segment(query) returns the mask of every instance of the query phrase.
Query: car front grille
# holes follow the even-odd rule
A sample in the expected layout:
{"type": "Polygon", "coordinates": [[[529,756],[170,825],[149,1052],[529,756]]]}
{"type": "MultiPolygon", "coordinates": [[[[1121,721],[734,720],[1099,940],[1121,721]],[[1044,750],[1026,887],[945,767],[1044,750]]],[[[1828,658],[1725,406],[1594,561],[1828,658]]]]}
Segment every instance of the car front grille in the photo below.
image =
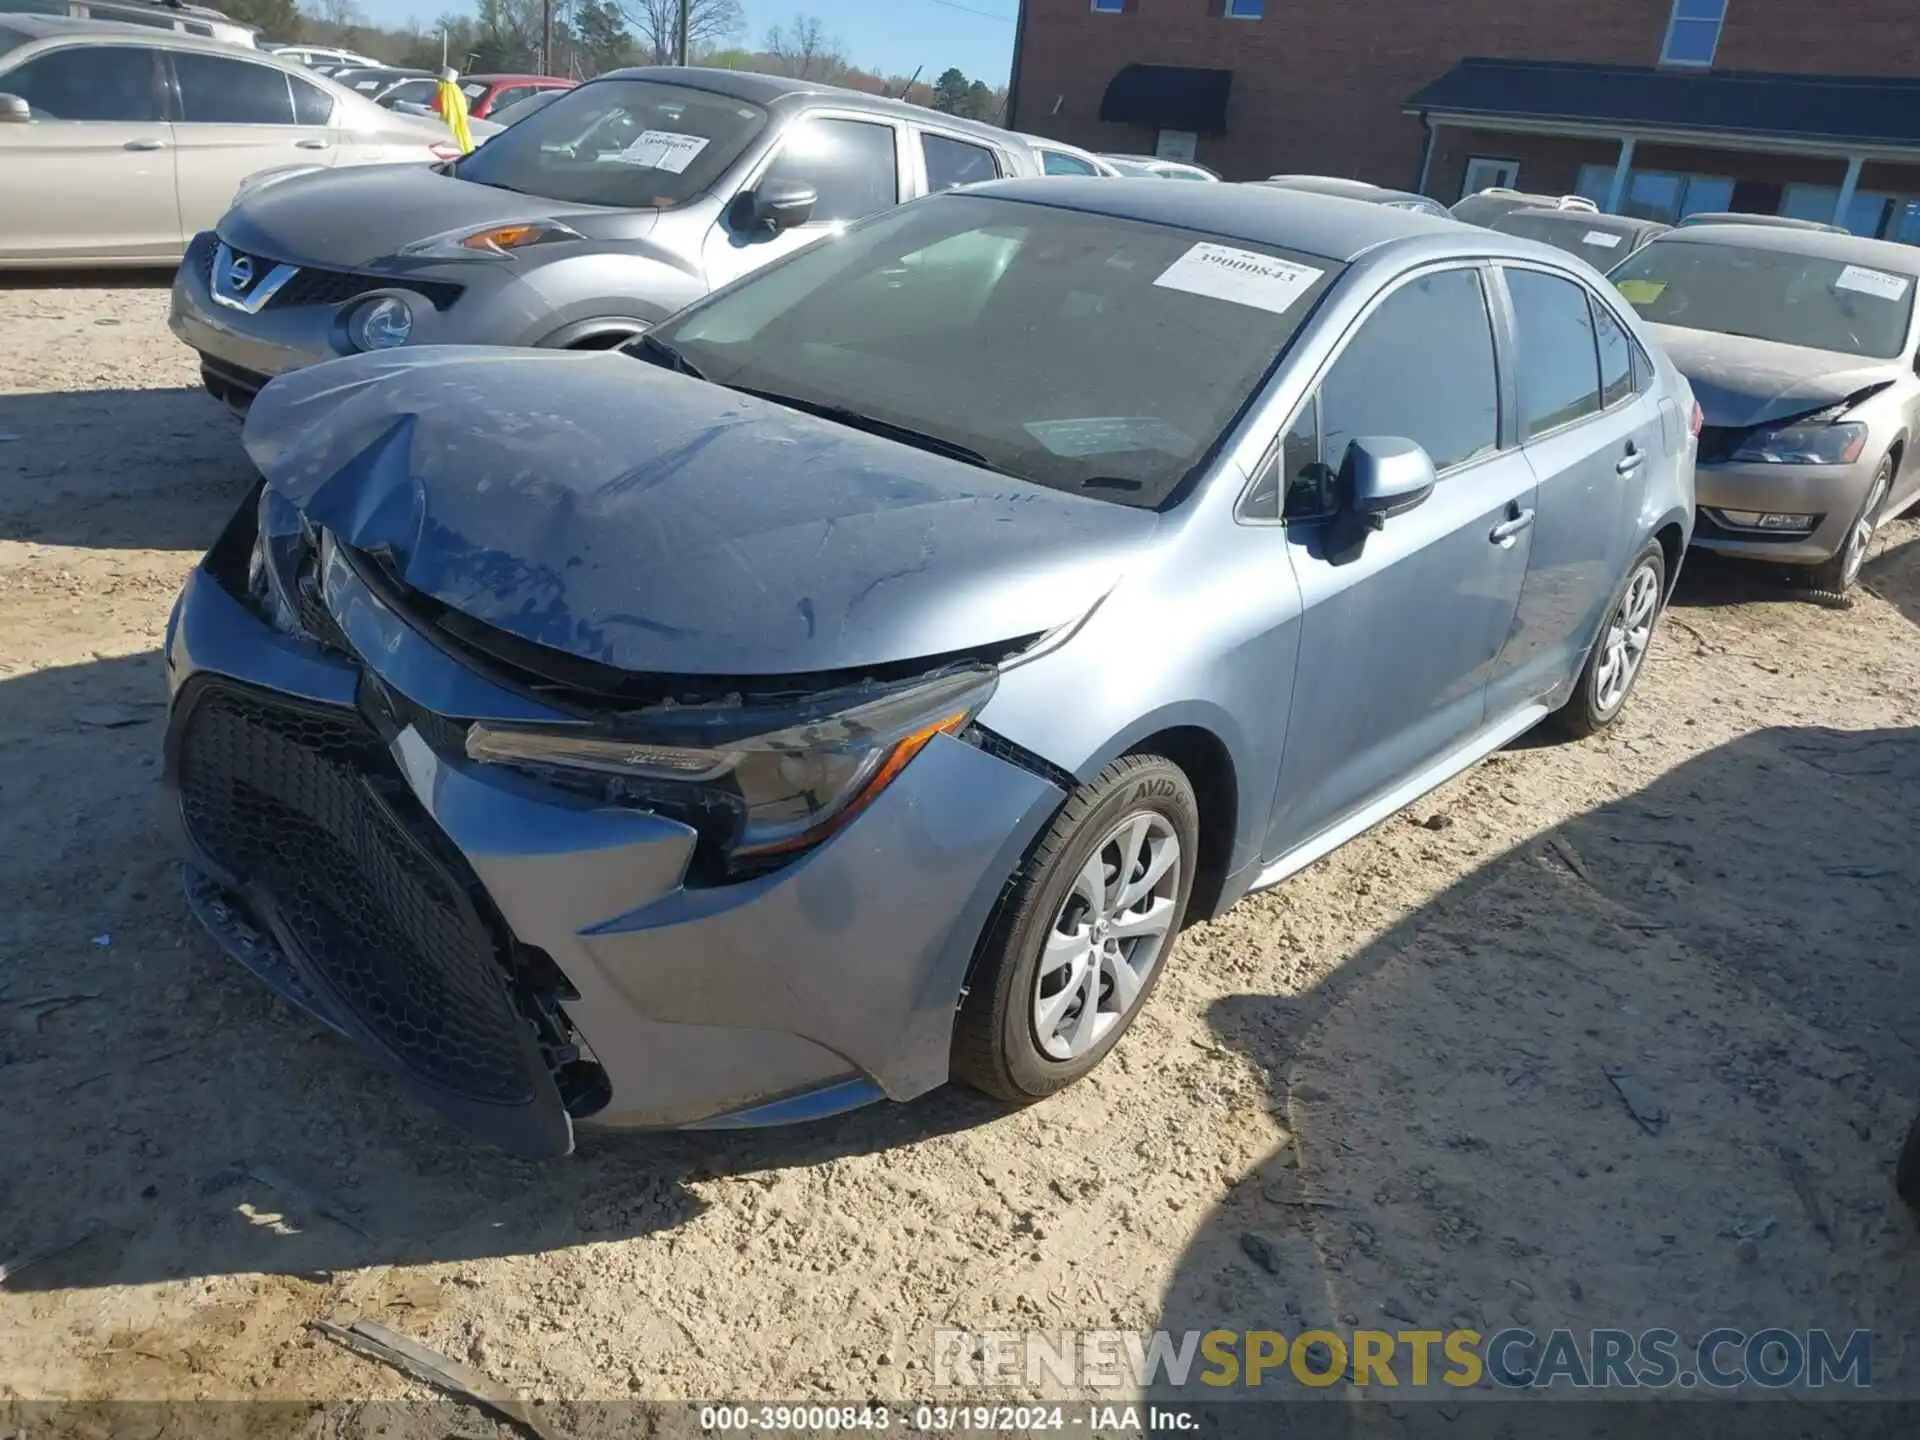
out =
{"type": "Polygon", "coordinates": [[[527,1105],[545,1078],[509,989],[509,975],[472,890],[444,855],[428,818],[412,813],[412,798],[373,731],[355,710],[302,704],[223,680],[199,681],[178,735],[177,772],[186,826],[198,848],[267,910],[292,948],[346,1010],[419,1080],[464,1099],[488,1105],[527,1105]]]}
{"type": "MultiPolygon", "coordinates": [[[[464,292],[464,286],[451,282],[403,278],[302,266],[267,302],[265,309],[341,304],[377,289],[402,288],[424,296],[438,311],[448,311],[464,292]]],[[[249,255],[257,275],[265,275],[282,261],[259,255],[249,255]]],[[[215,246],[207,245],[200,261],[203,275],[211,285],[215,246]]],[[[231,252],[238,258],[247,253],[236,249],[231,252]]]]}

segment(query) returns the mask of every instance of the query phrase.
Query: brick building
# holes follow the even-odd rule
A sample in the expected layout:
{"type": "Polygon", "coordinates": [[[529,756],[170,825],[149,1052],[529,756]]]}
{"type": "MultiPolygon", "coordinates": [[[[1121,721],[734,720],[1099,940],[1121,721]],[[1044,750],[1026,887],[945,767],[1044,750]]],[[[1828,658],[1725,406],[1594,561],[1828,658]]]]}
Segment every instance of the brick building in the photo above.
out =
{"type": "Polygon", "coordinates": [[[1291,171],[1353,176],[1451,201],[1487,184],[1589,196],[1603,207],[1669,221],[1700,210],[1782,213],[1842,223],[1857,232],[1920,243],[1920,0],[1023,0],[1013,61],[1011,126],[1101,150],[1194,158],[1235,180],[1291,171]]]}

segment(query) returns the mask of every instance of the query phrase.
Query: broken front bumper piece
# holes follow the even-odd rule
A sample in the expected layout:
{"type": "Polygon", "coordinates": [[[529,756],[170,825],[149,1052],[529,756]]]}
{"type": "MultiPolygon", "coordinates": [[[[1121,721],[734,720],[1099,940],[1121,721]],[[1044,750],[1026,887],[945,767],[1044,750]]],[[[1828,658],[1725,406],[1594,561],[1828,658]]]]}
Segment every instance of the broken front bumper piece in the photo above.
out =
{"type": "Polygon", "coordinates": [[[408,1090],[467,1129],[521,1155],[566,1154],[576,1119],[609,1126],[755,1125],[804,1120],[884,1097],[902,1101],[946,1081],[952,1020],[977,942],[1006,880],[1062,793],[1048,781],[960,739],[939,734],[861,814],[832,838],[771,872],[728,883],[689,883],[696,832],[658,813],[591,802],[506,766],[477,764],[463,753],[466,722],[540,720],[525,696],[500,688],[422,637],[369,590],[327,600],[336,625],[327,642],[270,627],[215,576],[219,548],[190,578],[170,621],[168,769],[194,856],[187,889],[193,911],[234,958],[393,1070],[408,1090]]]}

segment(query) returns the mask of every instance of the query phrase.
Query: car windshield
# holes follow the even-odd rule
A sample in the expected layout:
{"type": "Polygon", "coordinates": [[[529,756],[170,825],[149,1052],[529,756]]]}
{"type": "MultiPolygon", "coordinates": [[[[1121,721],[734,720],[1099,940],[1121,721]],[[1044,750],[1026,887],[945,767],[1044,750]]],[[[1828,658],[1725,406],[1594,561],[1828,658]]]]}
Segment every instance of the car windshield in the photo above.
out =
{"type": "Polygon", "coordinates": [[[1497,231],[1536,240],[1581,257],[1602,271],[1607,271],[1633,250],[1635,241],[1633,233],[1612,227],[1583,212],[1563,211],[1532,212],[1520,209],[1492,219],[1489,227],[1497,231]]]}
{"type": "Polygon", "coordinates": [[[680,361],[710,381],[779,399],[1034,482],[1145,508],[1172,500],[1237,417],[1342,266],[1326,259],[1166,226],[982,196],[952,194],[900,208],[759,272],[657,328],[643,353],[680,361]]]}
{"type": "Polygon", "coordinates": [[[1913,277],[1864,264],[1782,250],[1672,240],[1652,242],[1613,270],[1609,278],[1643,318],[1655,323],[1766,340],[1875,359],[1897,358],[1904,351],[1913,304],[1913,277]]]}
{"type": "Polygon", "coordinates": [[[758,105],[703,90],[651,81],[606,79],[573,88],[458,162],[452,173],[467,181],[565,202],[623,208],[671,208],[706,192],[765,126],[768,113],[758,105]]]}

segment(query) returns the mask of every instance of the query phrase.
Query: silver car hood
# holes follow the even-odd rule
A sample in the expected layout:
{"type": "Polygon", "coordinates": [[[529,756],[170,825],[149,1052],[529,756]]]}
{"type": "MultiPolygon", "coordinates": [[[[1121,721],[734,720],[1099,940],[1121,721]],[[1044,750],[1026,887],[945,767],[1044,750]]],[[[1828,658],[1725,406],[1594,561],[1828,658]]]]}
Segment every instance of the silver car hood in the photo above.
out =
{"type": "Polygon", "coordinates": [[[269,484],[342,542],[383,556],[404,584],[477,620],[534,643],[637,673],[754,676],[847,670],[989,647],[1073,622],[1100,600],[1157,526],[1154,513],[1025,483],[683,376],[616,352],[574,354],[442,346],[429,353],[357,356],[296,371],[265,386],[246,419],[245,447],[269,484]]]}
{"type": "MultiPolygon", "coordinates": [[[[392,258],[402,247],[443,233],[550,218],[566,219],[588,234],[617,229],[609,238],[636,240],[654,225],[657,211],[616,211],[568,204],[454,178],[424,163],[343,167],[307,174],[258,190],[240,200],[217,226],[222,240],[247,253],[318,267],[355,269],[392,258]]],[[[460,263],[479,265],[515,263],[478,258],[460,263]]]]}
{"type": "Polygon", "coordinates": [[[1708,426],[1746,428],[1820,410],[1857,393],[1896,379],[1903,369],[1898,361],[1884,361],[1746,337],[1654,324],[1649,327],[1691,385],[1708,426]]]}

